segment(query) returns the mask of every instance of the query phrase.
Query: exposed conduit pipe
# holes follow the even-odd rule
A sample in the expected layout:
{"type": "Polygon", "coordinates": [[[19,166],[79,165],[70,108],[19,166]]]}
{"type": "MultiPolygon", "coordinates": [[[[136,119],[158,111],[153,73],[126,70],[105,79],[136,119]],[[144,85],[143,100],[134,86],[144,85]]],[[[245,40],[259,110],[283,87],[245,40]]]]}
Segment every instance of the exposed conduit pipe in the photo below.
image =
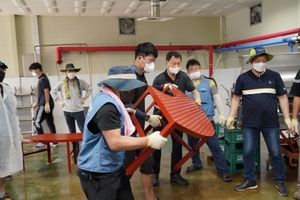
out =
{"type": "Polygon", "coordinates": [[[300,33],[300,28],[295,28],[297,29],[293,29],[285,31],[269,34],[246,39],[234,41],[232,42],[221,44],[220,47],[228,47],[242,44],[249,43],[253,42],[258,41],[269,39],[271,39],[277,37],[289,35],[294,34],[300,33]]]}

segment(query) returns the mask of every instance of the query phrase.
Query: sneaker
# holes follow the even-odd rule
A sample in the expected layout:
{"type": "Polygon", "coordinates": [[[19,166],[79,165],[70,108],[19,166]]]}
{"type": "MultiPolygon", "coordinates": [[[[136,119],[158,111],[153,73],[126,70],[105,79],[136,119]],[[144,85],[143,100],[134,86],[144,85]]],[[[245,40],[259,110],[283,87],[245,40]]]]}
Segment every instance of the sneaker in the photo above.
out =
{"type": "Polygon", "coordinates": [[[189,183],[186,179],[182,178],[180,174],[176,174],[170,177],[172,178],[170,180],[173,182],[175,182],[181,185],[189,185],[189,183]]]}
{"type": "Polygon", "coordinates": [[[247,180],[244,181],[244,182],[239,185],[236,186],[235,185],[234,190],[238,191],[242,191],[252,189],[256,189],[258,187],[256,183],[257,182],[250,182],[247,180]]]}
{"type": "Polygon", "coordinates": [[[222,174],[222,178],[224,182],[231,182],[232,180],[232,176],[231,178],[230,174],[224,174],[223,176],[222,174]]]}
{"type": "Polygon", "coordinates": [[[39,143],[34,147],[38,149],[38,148],[42,148],[46,146],[46,144],[42,143],[39,143]]]}
{"type": "Polygon", "coordinates": [[[155,186],[159,186],[160,185],[159,178],[159,174],[152,174],[153,184],[154,188],[155,186]]]}
{"type": "Polygon", "coordinates": [[[4,196],[5,197],[0,198],[0,200],[16,200],[18,199],[11,198],[6,192],[4,196]]]}
{"type": "Polygon", "coordinates": [[[187,166],[186,172],[192,172],[196,171],[201,170],[204,168],[202,167],[198,167],[198,168],[193,165],[192,165],[188,167],[187,166]]]}
{"type": "Polygon", "coordinates": [[[57,147],[58,145],[58,143],[50,143],[51,147],[57,147]]]}
{"type": "Polygon", "coordinates": [[[276,182],[275,186],[278,190],[280,195],[284,197],[287,197],[289,194],[289,192],[285,185],[285,183],[283,182],[279,183],[281,182],[276,182]]]}
{"type": "Polygon", "coordinates": [[[14,177],[12,175],[8,175],[6,178],[8,179],[6,180],[10,180],[14,177]]]}
{"type": "Polygon", "coordinates": [[[294,193],[293,198],[297,200],[300,200],[300,190],[298,190],[298,191],[294,193]]]}

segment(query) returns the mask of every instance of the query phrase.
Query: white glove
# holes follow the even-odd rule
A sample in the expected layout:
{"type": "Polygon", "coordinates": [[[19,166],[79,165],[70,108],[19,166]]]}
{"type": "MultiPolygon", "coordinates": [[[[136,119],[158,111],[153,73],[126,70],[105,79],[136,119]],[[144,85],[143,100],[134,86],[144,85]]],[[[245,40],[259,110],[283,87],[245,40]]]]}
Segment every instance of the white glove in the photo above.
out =
{"type": "Polygon", "coordinates": [[[131,108],[126,108],[126,111],[130,114],[134,114],[135,116],[136,110],[131,108]]]}
{"type": "Polygon", "coordinates": [[[60,106],[64,107],[65,105],[64,101],[61,99],[60,98],[58,102],[60,106]]]}
{"type": "Polygon", "coordinates": [[[294,117],[292,120],[292,122],[291,122],[295,132],[298,133],[298,123],[297,118],[295,119],[294,117]]]}
{"type": "Polygon", "coordinates": [[[221,126],[224,126],[225,124],[226,119],[224,115],[223,114],[219,114],[219,122],[221,126]]]}
{"type": "Polygon", "coordinates": [[[47,103],[46,102],[45,107],[44,109],[46,113],[50,113],[51,111],[49,103],[47,103]]]}
{"type": "Polygon", "coordinates": [[[23,136],[20,132],[20,140],[22,144],[23,141],[23,136]]]}
{"type": "Polygon", "coordinates": [[[284,121],[287,126],[288,130],[288,132],[293,132],[294,128],[290,119],[291,118],[284,118],[284,121]]]}
{"type": "Polygon", "coordinates": [[[234,117],[230,116],[229,116],[227,120],[226,127],[231,130],[231,129],[235,129],[233,125],[234,123],[234,117]]]}
{"type": "Polygon", "coordinates": [[[85,96],[83,99],[82,97],[81,103],[84,104],[85,104],[86,100],[85,96]]]}
{"type": "Polygon", "coordinates": [[[201,99],[199,98],[194,101],[196,102],[198,106],[201,106],[201,99]]]}
{"type": "Polygon", "coordinates": [[[157,150],[161,149],[163,145],[167,142],[167,138],[165,138],[160,135],[160,131],[155,131],[155,132],[148,136],[146,137],[148,137],[148,141],[147,146],[157,150]]]}
{"type": "Polygon", "coordinates": [[[163,118],[161,116],[157,115],[150,115],[148,119],[149,120],[145,120],[150,123],[151,126],[155,128],[156,127],[161,126],[161,121],[159,121],[163,118]]]}
{"type": "Polygon", "coordinates": [[[178,86],[174,84],[168,83],[166,84],[164,84],[163,89],[164,89],[168,86],[171,91],[173,87],[178,88],[178,86]]]}
{"type": "Polygon", "coordinates": [[[34,108],[35,110],[38,105],[38,102],[34,102],[32,106],[33,110],[34,108]]]}

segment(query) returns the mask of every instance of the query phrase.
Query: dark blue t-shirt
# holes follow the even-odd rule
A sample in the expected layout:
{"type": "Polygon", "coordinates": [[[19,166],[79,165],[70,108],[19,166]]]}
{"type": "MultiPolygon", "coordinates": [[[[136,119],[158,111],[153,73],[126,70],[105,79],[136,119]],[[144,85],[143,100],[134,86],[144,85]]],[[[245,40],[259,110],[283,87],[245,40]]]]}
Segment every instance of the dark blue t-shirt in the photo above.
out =
{"type": "Polygon", "coordinates": [[[287,92],[284,84],[280,74],[274,71],[266,69],[266,72],[259,77],[257,76],[250,70],[242,74],[237,78],[236,85],[234,93],[236,95],[242,95],[242,116],[243,126],[248,127],[280,127],[279,123],[279,119],[277,110],[278,106],[277,107],[278,101],[277,96],[285,95],[287,92]]]}
{"type": "MultiPolygon", "coordinates": [[[[39,79],[37,87],[38,93],[38,106],[45,106],[45,100],[44,89],[49,89],[49,92],[51,91],[51,88],[49,80],[47,76],[43,73],[42,75],[38,77],[39,79]]],[[[49,104],[52,105],[54,105],[54,102],[50,94],[49,94],[50,98],[49,104]]]]}

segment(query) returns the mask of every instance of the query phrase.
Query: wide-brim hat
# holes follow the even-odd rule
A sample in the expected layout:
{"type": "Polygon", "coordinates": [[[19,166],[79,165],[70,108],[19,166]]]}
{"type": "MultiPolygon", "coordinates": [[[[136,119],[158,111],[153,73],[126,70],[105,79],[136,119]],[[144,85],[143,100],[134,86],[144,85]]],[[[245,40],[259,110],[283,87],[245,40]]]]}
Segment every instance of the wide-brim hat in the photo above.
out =
{"type": "Polygon", "coordinates": [[[264,49],[266,48],[260,47],[256,47],[252,49],[251,48],[250,55],[249,53],[250,57],[247,61],[246,63],[248,64],[253,58],[259,55],[265,54],[267,57],[267,61],[268,61],[272,60],[274,56],[272,54],[266,53],[268,52],[264,49]]]}
{"type": "Polygon", "coordinates": [[[6,66],[8,65],[5,65],[1,60],[0,62],[0,68],[5,69],[9,68],[6,66]]]}
{"type": "Polygon", "coordinates": [[[75,70],[73,71],[78,72],[82,69],[80,68],[74,68],[76,67],[72,64],[74,63],[68,63],[67,65],[66,63],[65,69],[61,69],[60,72],[65,72],[69,70],[75,70]]]}
{"type": "Polygon", "coordinates": [[[109,69],[109,70],[107,79],[100,82],[97,84],[100,88],[103,84],[105,84],[119,91],[127,91],[135,89],[146,85],[145,83],[136,79],[136,76],[135,71],[133,67],[125,66],[114,66],[109,69]]]}

